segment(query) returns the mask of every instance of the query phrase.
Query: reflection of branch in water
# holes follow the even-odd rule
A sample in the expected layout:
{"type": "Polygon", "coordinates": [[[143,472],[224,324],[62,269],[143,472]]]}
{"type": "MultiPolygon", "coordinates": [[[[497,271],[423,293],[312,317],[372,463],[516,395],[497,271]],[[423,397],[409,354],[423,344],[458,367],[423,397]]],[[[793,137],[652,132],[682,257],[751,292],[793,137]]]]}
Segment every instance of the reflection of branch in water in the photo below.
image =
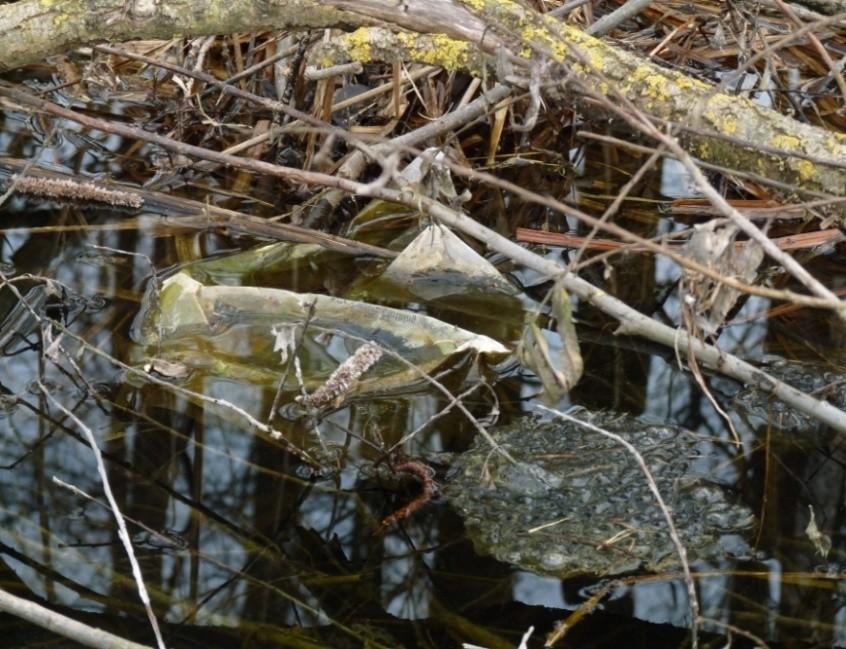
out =
{"type": "Polygon", "coordinates": [[[407,473],[416,476],[421,481],[422,487],[421,493],[407,504],[394,512],[383,520],[381,524],[374,534],[381,534],[394,525],[407,518],[431,500],[435,492],[435,487],[430,468],[419,461],[409,461],[392,467],[395,473],[407,473]]]}

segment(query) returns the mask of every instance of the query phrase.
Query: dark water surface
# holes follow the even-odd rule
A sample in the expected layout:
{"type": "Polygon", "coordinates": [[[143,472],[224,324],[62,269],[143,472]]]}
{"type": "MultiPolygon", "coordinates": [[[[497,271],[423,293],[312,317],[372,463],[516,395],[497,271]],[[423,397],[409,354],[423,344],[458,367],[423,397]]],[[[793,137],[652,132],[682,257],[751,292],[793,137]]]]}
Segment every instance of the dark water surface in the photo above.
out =
{"type": "MultiPolygon", "coordinates": [[[[40,355],[45,339],[8,284],[0,291],[2,405],[0,416],[0,566],[2,588],[146,644],[154,644],[82,427],[88,427],[98,441],[169,647],[460,647],[462,642],[493,648],[517,646],[530,625],[536,630],[527,646],[538,647],[554,627],[599,592],[605,596],[557,643],[558,647],[686,647],[690,622],[685,585],[678,573],[626,575],[620,583],[589,577],[561,580],[532,574],[475,553],[457,513],[439,496],[399,525],[379,534],[380,521],[419,492],[415,481],[390,477],[381,451],[425,423],[449,403],[436,389],[421,387],[356,400],[321,421],[322,444],[305,422],[276,418],[289,440],[325,459],[320,471],[285,450],[285,444],[250,430],[240,418],[138,379],[66,334],[60,341],[68,355],[58,366],[40,355]],[[89,494],[91,500],[56,483],[57,479],[89,494]]],[[[725,630],[735,627],[734,646],[750,646],[749,633],[775,647],[846,645],[846,592],[844,588],[844,440],[822,430],[782,433],[759,419],[731,414],[745,445],[733,446],[728,428],[688,373],[680,371],[674,351],[612,335],[616,324],[583,305],[575,305],[586,370],[580,385],[557,406],[611,409],[681,426],[712,439],[715,453],[700,462],[759,518],[746,556],[694,564],[708,646],[726,646],[725,630]],[[810,508],[833,547],[826,559],[817,554],[805,532],[810,508]]],[[[5,277],[37,276],[15,282],[15,288],[43,313],[106,355],[128,361],[137,351],[129,336],[153,273],[160,279],[205,258],[251,249],[263,241],[213,232],[166,229],[153,221],[169,214],[66,204],[13,195],[0,209],[0,262],[5,277]],[[151,217],[130,229],[108,229],[142,216],[151,217]],[[43,277],[57,280],[61,288],[45,292],[43,277]],[[32,231],[43,226],[66,226],[55,231],[32,231]]],[[[0,154],[84,176],[143,182],[152,179],[154,150],[99,133],[26,115],[10,112],[0,115],[0,154]]],[[[771,305],[753,297],[719,339],[724,348],[751,359],[774,353],[843,369],[842,332],[825,314],[807,311],[750,319],[771,305]]],[[[679,303],[670,290],[679,274],[668,262],[641,255],[617,255],[583,270],[584,275],[648,314],[673,322],[679,303]]],[[[249,276],[251,284],[340,295],[360,275],[379,271],[380,260],[316,256],[297,266],[249,276]]],[[[535,376],[512,365],[484,374],[490,387],[473,392],[465,403],[476,416],[507,424],[533,411],[541,388],[535,376]]],[[[449,455],[466,450],[477,433],[466,417],[454,409],[422,430],[405,448],[406,457],[423,458],[436,470],[436,483],[447,479],[449,455]]],[[[474,186],[471,213],[508,236],[517,225],[568,231],[573,224],[492,190],[474,186]]],[[[194,371],[180,386],[229,401],[266,422],[277,390],[210,371],[194,371]]],[[[477,313],[414,301],[404,305],[509,344],[522,313],[477,313]]],[[[607,151],[589,148],[587,172],[578,182],[585,202],[614,192],[635,162],[607,163],[607,151]]],[[[659,212],[655,176],[618,220],[648,236],[684,227],[659,212]]],[[[287,188],[254,184],[261,203],[214,193],[210,201],[250,213],[283,213],[294,203],[287,188]]],[[[63,646],[39,630],[4,616],[1,646],[63,646]]],[[[526,301],[541,300],[549,285],[493,256],[493,262],[523,286],[526,301]]],[[[834,251],[811,267],[837,289],[844,260],[834,251]]],[[[563,183],[553,170],[514,171],[512,180],[554,188],[563,183]]],[[[739,387],[724,379],[708,377],[713,393],[727,400],[739,387]]],[[[235,172],[203,179],[224,189],[235,184],[235,172]]],[[[462,387],[461,367],[443,379],[450,388],[462,387]]],[[[571,254],[550,248],[540,251],[556,259],[571,254]]],[[[191,186],[174,191],[197,198],[191,186]]]]}

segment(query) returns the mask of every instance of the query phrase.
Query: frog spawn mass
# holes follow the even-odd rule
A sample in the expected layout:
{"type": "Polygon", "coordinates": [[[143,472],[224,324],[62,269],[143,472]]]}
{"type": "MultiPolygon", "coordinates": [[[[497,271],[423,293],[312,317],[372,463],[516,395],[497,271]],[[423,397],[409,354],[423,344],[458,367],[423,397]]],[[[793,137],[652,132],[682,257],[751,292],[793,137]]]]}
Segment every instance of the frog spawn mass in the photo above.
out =
{"type": "MultiPolygon", "coordinates": [[[[563,578],[580,574],[615,575],[640,569],[659,571],[679,567],[679,559],[664,517],[642,471],[632,454],[616,441],[579,425],[561,421],[543,422],[532,416],[491,432],[495,440],[518,462],[514,464],[481,439],[458,459],[444,493],[464,519],[467,532],[479,552],[536,573],[563,578]]],[[[690,559],[720,559],[726,556],[725,542],[732,540],[734,552],[747,550],[737,537],[752,530],[755,517],[745,505],[734,503],[722,488],[695,474],[693,468],[700,440],[690,432],[672,426],[647,424],[631,416],[608,413],[583,414],[579,417],[626,439],[641,453],[669,510],[690,559]]]]}
{"type": "MultiPolygon", "coordinates": [[[[798,389],[830,403],[840,409],[846,408],[846,373],[819,363],[803,362],[772,357],[764,360],[759,368],[776,378],[798,389]]],[[[749,385],[740,390],[734,397],[732,408],[758,422],[773,426],[785,432],[807,434],[824,429],[824,425],[814,418],[792,408],[773,396],[764,388],[749,385]]]]}

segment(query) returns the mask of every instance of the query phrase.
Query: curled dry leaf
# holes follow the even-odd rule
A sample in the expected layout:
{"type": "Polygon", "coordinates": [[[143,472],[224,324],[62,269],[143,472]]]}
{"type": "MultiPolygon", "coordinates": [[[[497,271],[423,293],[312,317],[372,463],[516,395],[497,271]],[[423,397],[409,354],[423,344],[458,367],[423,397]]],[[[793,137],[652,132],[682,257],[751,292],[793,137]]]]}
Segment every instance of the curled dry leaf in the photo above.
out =
{"type": "Polygon", "coordinates": [[[830,537],[819,530],[815,520],[815,515],[813,507],[809,504],[810,519],[805,531],[806,535],[813,545],[818,554],[825,559],[828,555],[832,546],[832,542],[830,537]]]}
{"type": "MultiPolygon", "coordinates": [[[[738,230],[734,225],[719,225],[715,220],[695,227],[695,232],[685,247],[685,251],[690,258],[717,271],[722,275],[736,278],[748,283],[754,282],[764,252],[758,244],[750,241],[741,246],[735,241],[738,230]]],[[[719,282],[685,271],[680,287],[683,304],[690,309],[694,322],[701,331],[708,335],[716,334],[740,296],[740,292],[719,282]]]]}
{"type": "Polygon", "coordinates": [[[581,378],[583,366],[578,340],[572,318],[572,309],[568,293],[559,280],[553,289],[551,298],[552,308],[561,342],[561,348],[556,358],[551,352],[549,344],[537,322],[537,314],[528,314],[519,349],[519,357],[522,364],[537,374],[543,384],[543,398],[548,403],[555,403],[571,390],[581,378]]]}

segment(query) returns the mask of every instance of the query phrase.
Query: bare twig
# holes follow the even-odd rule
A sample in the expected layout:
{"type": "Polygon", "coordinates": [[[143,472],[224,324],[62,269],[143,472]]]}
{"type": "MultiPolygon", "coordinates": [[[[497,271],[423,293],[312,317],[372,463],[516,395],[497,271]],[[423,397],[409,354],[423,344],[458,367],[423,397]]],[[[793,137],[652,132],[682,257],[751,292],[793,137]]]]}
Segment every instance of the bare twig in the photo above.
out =
{"type": "Polygon", "coordinates": [[[588,4],[592,0],[571,0],[556,8],[551,11],[547,12],[549,16],[561,17],[565,16],[582,5],[588,4]]]}
{"type": "MultiPolygon", "coordinates": [[[[713,625],[726,631],[730,639],[732,633],[752,641],[757,649],[770,649],[770,645],[758,636],[746,630],[740,628],[735,625],[731,624],[715,619],[706,617],[701,619],[703,623],[709,625],[713,625]]],[[[730,646],[730,642],[725,646],[730,646]]]]}
{"type": "Polygon", "coordinates": [[[430,426],[436,421],[444,416],[457,406],[459,402],[468,397],[478,388],[483,385],[491,389],[486,383],[475,383],[462,393],[451,398],[450,402],[446,404],[443,408],[423,422],[417,428],[406,434],[396,442],[388,449],[388,454],[394,451],[417,436],[420,432],[430,426]]]}
{"type": "Polygon", "coordinates": [[[110,506],[118,527],[118,536],[128,557],[140,599],[145,609],[156,639],[158,649],[165,649],[165,644],[155,614],[152,609],[148,592],[144,583],[142,573],[133,549],[130,537],[123,517],[111,488],[103,458],[93,432],[76,415],[57,400],[53,396],[39,380],[37,384],[40,390],[51,403],[67,417],[74,422],[86,438],[94,455],[98,471],[106,498],[110,506]]]}
{"type": "Polygon", "coordinates": [[[34,602],[13,595],[4,590],[0,589],[0,610],[33,624],[86,646],[98,649],[152,649],[147,645],[138,644],[97,628],[92,627],[44,607],[34,602]]]}
{"type": "Polygon", "coordinates": [[[336,75],[347,74],[360,74],[363,69],[362,63],[356,61],[352,62],[333,66],[325,68],[319,68],[312,66],[307,66],[303,76],[308,80],[315,81],[329,78],[336,75]]]}
{"type": "MultiPolygon", "coordinates": [[[[812,30],[808,35],[810,41],[822,60],[828,67],[841,93],[842,98],[846,103],[846,83],[837,64],[831,58],[828,52],[814,32],[812,30]]],[[[793,10],[791,6],[782,0],[774,0],[783,13],[793,22],[796,27],[801,29],[803,25],[801,20],[793,10]]]]}
{"type": "MultiPolygon", "coordinates": [[[[52,322],[50,325],[60,330],[61,334],[73,339],[93,354],[105,359],[109,362],[127,372],[146,381],[167,389],[179,395],[205,403],[211,406],[232,412],[246,421],[252,428],[284,443],[287,449],[305,461],[313,465],[320,465],[311,456],[288,440],[278,431],[272,427],[261,422],[242,408],[224,399],[212,397],[181,387],[170,382],[159,378],[148,372],[131,366],[93,345],[75,333],[59,322],[52,322]]],[[[31,308],[15,286],[15,280],[33,279],[45,282],[56,282],[47,278],[25,274],[10,280],[0,271],[0,288],[7,286],[14,293],[16,298],[26,305],[37,322],[44,323],[44,318],[31,308]]]]}
{"type": "MultiPolygon", "coordinates": [[[[645,114],[629,99],[619,92],[614,91],[614,95],[619,101],[620,105],[580,83],[582,93],[596,101],[611,113],[619,116],[635,129],[663,144],[685,167],[701,190],[716,209],[735,223],[742,231],[759,244],[770,257],[781,264],[786,270],[818,296],[834,302],[840,302],[839,298],[811,275],[805,268],[789,255],[780,250],[747,218],[729,204],[711,184],[689,154],[685,151],[674,137],[659,130],[645,114]]],[[[584,54],[575,48],[571,48],[575,56],[592,69],[598,80],[608,83],[607,79],[585,58],[584,54]]],[[[842,303],[836,310],[837,317],[846,322],[846,303],[842,303]]]]}
{"type": "MultiPolygon", "coordinates": [[[[478,433],[488,442],[494,451],[500,454],[512,463],[517,463],[511,454],[496,442],[487,430],[469,410],[464,405],[461,400],[456,398],[442,383],[419,368],[400,354],[387,347],[379,346],[383,352],[409,369],[415,372],[425,381],[450,400],[465,416],[475,428],[478,433]]],[[[371,342],[359,336],[335,329],[312,325],[313,328],[365,343],[371,342]]]]}
{"type": "MultiPolygon", "coordinates": [[[[779,263],[787,271],[819,297],[840,302],[838,297],[809,273],[803,266],[790,255],[783,251],[750,220],[727,202],[708,180],[697,165],[672,136],[664,134],[653,127],[644,124],[644,130],[664,144],[688,170],[699,188],[717,209],[734,223],[753,240],[758,243],[771,258],[779,263]]],[[[836,315],[846,323],[846,303],[841,303],[843,306],[835,310],[836,315]]],[[[631,120],[633,126],[636,120],[631,120]]]]}
{"type": "Polygon", "coordinates": [[[622,4],[619,8],[601,18],[585,29],[585,33],[597,37],[605,36],[620,24],[642,12],[650,6],[654,0],[629,0],[622,4]]]}

